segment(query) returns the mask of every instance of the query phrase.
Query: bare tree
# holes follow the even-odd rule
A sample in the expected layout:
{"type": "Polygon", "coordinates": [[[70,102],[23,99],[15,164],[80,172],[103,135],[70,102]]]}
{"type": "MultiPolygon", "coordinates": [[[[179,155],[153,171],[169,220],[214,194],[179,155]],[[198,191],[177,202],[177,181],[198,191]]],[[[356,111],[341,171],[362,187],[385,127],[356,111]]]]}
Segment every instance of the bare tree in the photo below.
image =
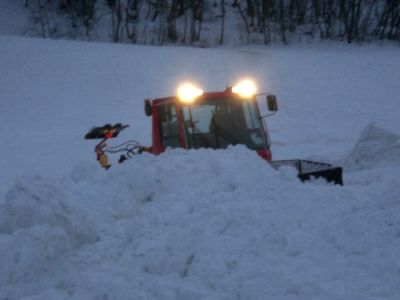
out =
{"type": "Polygon", "coordinates": [[[245,34],[247,44],[251,42],[268,44],[280,39],[286,45],[295,35],[304,34],[314,38],[343,40],[350,43],[376,39],[382,39],[400,41],[400,0],[232,0],[230,7],[226,0],[33,0],[24,0],[23,5],[32,12],[34,23],[33,32],[45,38],[55,38],[65,36],[75,37],[90,36],[103,13],[111,19],[110,33],[114,42],[171,43],[180,42],[190,44],[198,43],[202,38],[203,26],[219,31],[218,43],[222,45],[226,39],[227,24],[235,24],[231,18],[236,18],[240,25],[240,31],[245,34]]]}

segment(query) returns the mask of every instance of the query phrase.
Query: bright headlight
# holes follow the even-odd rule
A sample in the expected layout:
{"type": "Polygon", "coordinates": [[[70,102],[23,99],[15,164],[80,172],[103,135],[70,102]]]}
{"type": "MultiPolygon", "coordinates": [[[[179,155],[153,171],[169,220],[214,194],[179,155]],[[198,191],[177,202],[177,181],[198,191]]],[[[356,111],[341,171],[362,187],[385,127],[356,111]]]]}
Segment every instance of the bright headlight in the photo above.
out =
{"type": "Polygon", "coordinates": [[[255,95],[256,93],[256,86],[254,82],[250,80],[247,79],[240,82],[236,85],[232,87],[232,92],[238,94],[242,97],[247,98],[249,98],[255,95]]]}
{"type": "Polygon", "coordinates": [[[194,85],[190,83],[187,83],[183,84],[178,88],[177,93],[178,98],[183,102],[189,103],[193,102],[195,98],[200,96],[203,94],[203,90],[202,90],[198,88],[194,85]]]}

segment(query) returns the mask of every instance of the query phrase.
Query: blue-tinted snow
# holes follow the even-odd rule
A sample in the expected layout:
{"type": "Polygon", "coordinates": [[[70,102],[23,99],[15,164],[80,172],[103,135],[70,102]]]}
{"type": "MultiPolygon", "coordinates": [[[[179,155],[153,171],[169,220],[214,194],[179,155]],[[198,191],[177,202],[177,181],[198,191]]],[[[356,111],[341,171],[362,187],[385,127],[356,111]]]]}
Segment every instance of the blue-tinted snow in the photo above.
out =
{"type": "Polygon", "coordinates": [[[399,132],[399,96],[400,55],[398,48],[373,46],[353,47],[332,45],[288,48],[195,49],[167,47],[159,48],[0,37],[0,118],[1,122],[0,193],[0,299],[353,299],[398,299],[400,292],[400,225],[399,132]],[[309,157],[345,164],[345,187],[331,186],[320,180],[301,185],[292,169],[275,171],[253,152],[241,146],[218,151],[204,150],[192,151],[170,150],[159,156],[143,154],[106,172],[96,165],[92,142],[83,140],[83,136],[92,126],[120,122],[132,124],[117,140],[134,138],[146,145],[150,143],[150,120],[143,114],[143,99],[174,94],[177,82],[190,78],[208,90],[220,90],[244,75],[256,78],[259,86],[278,95],[280,112],[268,120],[275,158],[309,157]]]}

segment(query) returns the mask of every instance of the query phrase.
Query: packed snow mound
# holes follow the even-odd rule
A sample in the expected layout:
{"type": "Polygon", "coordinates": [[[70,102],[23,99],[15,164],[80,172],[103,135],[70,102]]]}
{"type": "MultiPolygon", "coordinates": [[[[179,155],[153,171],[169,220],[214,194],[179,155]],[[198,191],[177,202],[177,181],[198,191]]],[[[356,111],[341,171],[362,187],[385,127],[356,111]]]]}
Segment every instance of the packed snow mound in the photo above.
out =
{"type": "Polygon", "coordinates": [[[63,229],[59,227],[53,227],[46,225],[38,225],[27,229],[21,229],[17,230],[12,234],[4,235],[0,235],[0,255],[1,259],[0,266],[0,286],[24,284],[37,280],[44,273],[46,273],[56,265],[59,259],[64,258],[71,252],[71,245],[69,237],[63,229]]]}
{"type": "Polygon", "coordinates": [[[20,230],[28,230],[37,226],[43,225],[47,225],[47,228],[56,228],[63,231],[68,238],[71,247],[79,247],[85,244],[94,242],[97,239],[95,227],[90,222],[85,212],[67,201],[61,189],[50,179],[46,179],[38,177],[30,177],[17,180],[9,189],[5,195],[4,201],[0,206],[0,234],[12,234],[20,230]]]}
{"type": "Polygon", "coordinates": [[[87,205],[92,202],[88,197],[87,184],[95,185],[93,203],[96,207],[103,199],[107,201],[102,207],[108,207],[108,210],[100,210],[96,208],[97,213],[106,212],[108,213],[100,218],[106,218],[111,215],[115,218],[127,218],[137,215],[140,207],[147,203],[158,203],[157,207],[162,210],[167,205],[175,205],[181,201],[198,199],[199,205],[203,205],[203,200],[212,201],[230,201],[234,194],[236,199],[249,198],[251,193],[264,194],[264,192],[279,189],[279,182],[285,179],[287,185],[299,185],[295,170],[290,168],[281,172],[276,171],[253,151],[248,150],[245,146],[235,146],[225,150],[208,150],[204,149],[196,150],[168,149],[164,154],[157,156],[145,153],[130,160],[120,165],[116,163],[106,172],[97,167],[93,169],[93,165],[81,165],[71,172],[70,181],[75,187],[73,188],[75,197],[83,197],[87,205]],[[109,199],[116,199],[119,201],[109,201],[109,199]],[[98,197],[99,192],[104,196],[98,197]],[[259,185],[255,183],[262,181],[259,185]]]}
{"type": "Polygon", "coordinates": [[[351,153],[345,161],[345,168],[350,169],[356,169],[369,168],[380,165],[400,164],[400,136],[385,129],[378,127],[374,123],[370,123],[362,132],[358,140],[351,153]]]}
{"type": "MultiPolygon", "coordinates": [[[[395,300],[399,285],[397,255],[400,250],[399,221],[400,207],[399,178],[390,183],[377,181],[363,188],[365,192],[357,194],[347,188],[332,185],[319,181],[303,185],[296,177],[296,171],[289,169],[276,171],[255,153],[242,146],[237,146],[222,150],[170,150],[159,156],[143,154],[105,171],[93,164],[80,165],[61,181],[28,179],[10,187],[1,210],[7,221],[2,224],[0,238],[0,256],[7,258],[0,260],[0,290],[7,299],[189,299],[360,299],[372,299],[379,297],[395,300]],[[79,228],[92,225],[96,230],[97,239],[80,247],[73,247],[68,227],[79,228]],[[81,217],[84,210],[93,224],[81,217]],[[34,221],[23,220],[30,213],[34,221]],[[69,226],[56,218],[67,219],[69,226]]],[[[96,236],[88,233],[89,239],[96,236]]]]}

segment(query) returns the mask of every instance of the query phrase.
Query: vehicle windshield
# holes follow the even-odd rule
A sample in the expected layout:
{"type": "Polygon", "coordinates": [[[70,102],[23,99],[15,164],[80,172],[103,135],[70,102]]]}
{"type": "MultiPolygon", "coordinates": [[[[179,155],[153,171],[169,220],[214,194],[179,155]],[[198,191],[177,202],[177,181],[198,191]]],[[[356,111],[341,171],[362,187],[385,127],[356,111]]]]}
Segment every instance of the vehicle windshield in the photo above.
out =
{"type": "Polygon", "coordinates": [[[243,100],[226,98],[228,99],[210,99],[202,100],[201,104],[188,106],[183,107],[183,112],[188,148],[225,148],[229,145],[243,144],[252,149],[263,149],[268,148],[261,121],[258,116],[255,100],[243,100]]]}

